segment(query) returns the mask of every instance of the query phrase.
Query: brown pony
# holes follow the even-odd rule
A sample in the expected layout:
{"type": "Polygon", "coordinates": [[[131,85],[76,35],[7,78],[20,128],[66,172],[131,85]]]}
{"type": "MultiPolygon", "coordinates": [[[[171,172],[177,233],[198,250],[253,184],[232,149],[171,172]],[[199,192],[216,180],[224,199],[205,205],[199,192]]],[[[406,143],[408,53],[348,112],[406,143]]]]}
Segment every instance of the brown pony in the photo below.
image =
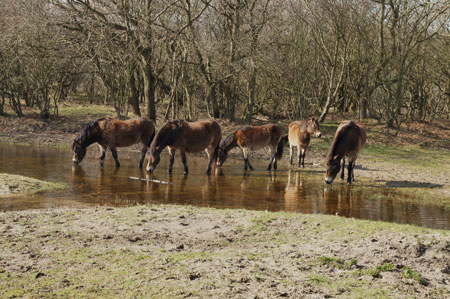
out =
{"type": "Polygon", "coordinates": [[[342,166],[341,179],[344,179],[345,157],[348,157],[348,174],[347,183],[350,184],[354,181],[354,171],[355,163],[358,153],[364,145],[366,140],[366,134],[364,128],[359,124],[353,121],[345,121],[340,124],[338,128],[326,159],[327,170],[325,180],[326,184],[331,184],[341,168],[341,159],[342,161],[342,166]]]}
{"type": "Polygon", "coordinates": [[[185,153],[197,153],[205,150],[209,159],[207,170],[207,175],[211,174],[212,164],[216,162],[217,158],[217,149],[222,136],[221,129],[218,123],[212,120],[203,120],[195,122],[187,122],[183,120],[176,120],[168,122],[160,129],[151,145],[148,161],[147,170],[151,172],[155,169],[160,160],[160,154],[165,147],[168,147],[170,156],[168,172],[171,172],[174,161],[175,151],[179,148],[181,154],[181,158],[184,165],[184,173],[188,174],[188,168],[185,153]]]}
{"type": "Polygon", "coordinates": [[[229,151],[235,147],[239,147],[242,151],[244,162],[244,169],[250,168],[252,170],[254,169],[250,163],[248,156],[248,150],[251,149],[256,150],[264,147],[269,146],[271,154],[270,161],[267,170],[271,170],[271,168],[277,169],[277,160],[281,160],[282,156],[284,143],[284,139],[282,139],[282,130],[277,124],[268,124],[261,126],[247,126],[240,128],[233,133],[226,137],[227,138],[220,143],[219,150],[218,165],[222,166],[226,159],[229,151]]]}
{"type": "Polygon", "coordinates": [[[141,142],[142,144],[141,156],[139,166],[141,169],[143,164],[146,153],[155,135],[155,128],[152,121],[144,118],[137,118],[124,121],[112,118],[101,118],[87,125],[74,140],[72,145],[72,149],[74,153],[72,160],[77,164],[82,161],[86,153],[86,148],[90,145],[96,142],[99,144],[101,152],[100,161],[100,165],[103,166],[107,148],[110,148],[117,167],[121,167],[117,155],[116,147],[126,147],[141,142]]]}
{"type": "Polygon", "coordinates": [[[317,137],[321,136],[318,120],[312,117],[302,121],[295,121],[290,123],[288,127],[289,131],[288,135],[290,148],[290,164],[293,165],[293,147],[297,147],[298,155],[298,167],[305,167],[304,164],[305,157],[311,138],[311,134],[313,134],[317,137]]]}

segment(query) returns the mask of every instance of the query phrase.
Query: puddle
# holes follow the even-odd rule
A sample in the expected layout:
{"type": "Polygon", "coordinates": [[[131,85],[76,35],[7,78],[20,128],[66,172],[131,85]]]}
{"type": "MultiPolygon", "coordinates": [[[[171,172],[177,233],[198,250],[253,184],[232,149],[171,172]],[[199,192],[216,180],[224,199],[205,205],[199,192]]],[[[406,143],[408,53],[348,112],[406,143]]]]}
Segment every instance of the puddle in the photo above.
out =
{"type": "Polygon", "coordinates": [[[450,211],[438,206],[409,203],[397,200],[403,194],[394,188],[366,186],[358,183],[350,187],[338,180],[331,186],[323,185],[323,172],[314,172],[291,170],[282,164],[277,172],[265,172],[267,161],[259,161],[255,159],[251,162],[257,170],[250,172],[244,172],[241,159],[228,159],[217,176],[206,177],[205,172],[207,161],[205,156],[188,155],[189,175],[184,177],[181,158],[177,154],[172,176],[167,173],[168,155],[163,155],[154,175],[138,169],[139,152],[118,152],[122,168],[116,169],[109,151],[103,168],[99,167],[97,159],[98,151],[96,146],[90,147],[86,159],[79,165],[72,165],[70,149],[64,148],[26,146],[0,145],[0,172],[23,175],[42,180],[67,183],[68,188],[58,191],[42,192],[29,196],[16,196],[9,198],[0,198],[0,210],[17,210],[56,207],[82,207],[98,205],[125,206],[149,203],[165,203],[223,208],[239,208],[259,210],[330,214],[365,219],[411,224],[433,228],[450,229],[450,211]],[[139,177],[171,183],[165,184],[130,179],[129,177],[139,177]]]}

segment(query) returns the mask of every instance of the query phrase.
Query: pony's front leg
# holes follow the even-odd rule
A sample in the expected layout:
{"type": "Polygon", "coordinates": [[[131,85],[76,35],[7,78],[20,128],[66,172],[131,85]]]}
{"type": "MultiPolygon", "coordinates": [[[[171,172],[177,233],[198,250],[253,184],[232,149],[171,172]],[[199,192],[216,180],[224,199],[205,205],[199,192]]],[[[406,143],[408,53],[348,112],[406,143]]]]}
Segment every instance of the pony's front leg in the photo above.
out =
{"type": "Polygon", "coordinates": [[[116,148],[111,148],[112,155],[115,161],[116,165],[116,167],[120,167],[120,163],[119,162],[117,153],[116,148]]]}
{"type": "Polygon", "coordinates": [[[174,162],[176,149],[170,147],[168,148],[169,152],[169,165],[168,172],[171,173],[172,171],[173,166],[174,162]]]}
{"type": "Polygon", "coordinates": [[[144,160],[145,160],[145,156],[148,150],[148,147],[144,146],[141,150],[141,156],[139,164],[139,166],[140,170],[143,166],[144,160]]]}
{"type": "Polygon", "coordinates": [[[341,173],[340,177],[343,181],[345,178],[345,172],[344,174],[345,168],[345,156],[342,160],[341,167],[341,173]]]}
{"type": "Polygon", "coordinates": [[[246,171],[249,167],[251,169],[249,170],[254,170],[254,169],[250,163],[249,161],[248,154],[248,148],[242,148],[243,157],[245,165],[244,168],[246,171]]]}
{"type": "Polygon", "coordinates": [[[99,146],[101,153],[100,158],[99,156],[100,162],[100,166],[103,166],[104,164],[104,162],[106,154],[107,146],[105,146],[99,145],[99,146]]]}
{"type": "Polygon", "coordinates": [[[184,167],[184,173],[185,175],[188,174],[188,167],[187,162],[186,155],[184,150],[181,150],[181,157],[184,167]]]}

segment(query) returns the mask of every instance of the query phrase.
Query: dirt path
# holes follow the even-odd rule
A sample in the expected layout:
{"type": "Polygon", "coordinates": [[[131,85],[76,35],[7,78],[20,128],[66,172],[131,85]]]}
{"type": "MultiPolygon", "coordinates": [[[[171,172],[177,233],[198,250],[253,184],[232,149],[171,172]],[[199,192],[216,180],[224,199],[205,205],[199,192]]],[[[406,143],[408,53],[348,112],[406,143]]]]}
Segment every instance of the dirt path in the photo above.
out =
{"type": "Polygon", "coordinates": [[[235,298],[264,298],[287,297],[294,298],[365,297],[386,296],[396,298],[415,297],[448,298],[450,294],[450,232],[377,222],[363,221],[330,216],[215,209],[157,205],[126,208],[107,208],[44,210],[0,213],[0,297],[5,298],[16,296],[39,297],[44,296],[53,297],[96,296],[129,298],[137,296],[164,298],[198,297],[235,298]]]}

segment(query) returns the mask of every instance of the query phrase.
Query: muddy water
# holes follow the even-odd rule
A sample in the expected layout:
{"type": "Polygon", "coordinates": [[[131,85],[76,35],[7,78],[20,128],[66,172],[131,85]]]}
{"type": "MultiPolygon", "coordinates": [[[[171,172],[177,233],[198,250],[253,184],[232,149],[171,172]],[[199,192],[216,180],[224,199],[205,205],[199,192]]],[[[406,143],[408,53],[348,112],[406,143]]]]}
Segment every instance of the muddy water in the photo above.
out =
{"type": "Polygon", "coordinates": [[[267,162],[253,160],[252,164],[257,170],[250,172],[244,172],[241,159],[229,159],[219,171],[219,175],[209,177],[205,176],[206,160],[204,156],[188,156],[190,174],[184,177],[181,160],[177,154],[172,176],[166,173],[168,156],[164,154],[154,174],[150,175],[138,169],[137,165],[139,156],[139,152],[119,151],[119,157],[122,167],[116,170],[109,152],[103,168],[99,167],[96,157],[98,153],[96,146],[89,148],[87,157],[79,166],[71,164],[71,152],[66,148],[0,145],[0,172],[23,175],[43,180],[66,183],[69,187],[60,191],[42,192],[29,196],[5,198],[0,196],[0,210],[13,210],[68,206],[73,207],[81,207],[99,205],[123,206],[148,203],[168,203],[227,208],[240,208],[262,210],[330,214],[356,218],[412,224],[426,227],[450,229],[450,211],[437,206],[407,203],[398,200],[403,194],[393,188],[370,186],[367,182],[348,186],[338,181],[330,187],[323,184],[323,173],[317,171],[291,170],[283,163],[277,172],[268,172],[264,170],[267,162]],[[165,184],[130,179],[129,177],[138,177],[163,181],[171,184],[165,184]]]}

